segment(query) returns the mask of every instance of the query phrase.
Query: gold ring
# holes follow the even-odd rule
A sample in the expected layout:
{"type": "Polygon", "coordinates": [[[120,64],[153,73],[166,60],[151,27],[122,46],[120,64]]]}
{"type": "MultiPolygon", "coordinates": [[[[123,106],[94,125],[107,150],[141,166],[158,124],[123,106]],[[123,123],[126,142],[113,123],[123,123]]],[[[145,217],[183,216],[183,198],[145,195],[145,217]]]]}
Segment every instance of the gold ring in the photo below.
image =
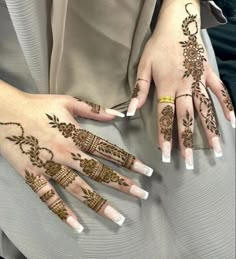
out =
{"type": "Polygon", "coordinates": [[[163,96],[159,98],[158,97],[158,102],[161,103],[170,103],[174,104],[175,100],[176,99],[170,96],[163,96]]]}

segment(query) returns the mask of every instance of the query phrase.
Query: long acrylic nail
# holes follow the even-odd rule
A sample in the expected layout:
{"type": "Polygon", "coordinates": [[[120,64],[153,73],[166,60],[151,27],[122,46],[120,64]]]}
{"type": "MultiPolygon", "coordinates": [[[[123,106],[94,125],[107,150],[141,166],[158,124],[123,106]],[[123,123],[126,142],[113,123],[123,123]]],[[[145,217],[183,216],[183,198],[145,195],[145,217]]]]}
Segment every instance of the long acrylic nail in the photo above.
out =
{"type": "Polygon", "coordinates": [[[123,117],[122,118],[126,116],[122,113],[113,109],[105,109],[105,111],[107,114],[114,115],[119,117],[123,117]]]}
{"type": "Polygon", "coordinates": [[[191,148],[186,148],[185,151],[185,159],[186,169],[189,170],[193,170],[194,168],[194,164],[193,153],[193,149],[191,148]]]}
{"type": "Polygon", "coordinates": [[[139,161],[135,161],[133,165],[133,168],[135,171],[150,177],[152,175],[153,171],[153,169],[151,168],[139,161]]]}
{"type": "Polygon", "coordinates": [[[128,109],[126,116],[134,116],[135,113],[138,105],[139,100],[136,98],[132,98],[130,103],[128,109]]]}
{"type": "Polygon", "coordinates": [[[163,143],[162,152],[162,162],[169,163],[170,163],[171,159],[171,143],[167,141],[163,143]]]}
{"type": "Polygon", "coordinates": [[[232,127],[235,128],[236,128],[235,115],[234,111],[231,111],[229,114],[232,127]]]}
{"type": "Polygon", "coordinates": [[[109,219],[110,219],[117,224],[121,226],[125,220],[125,217],[112,207],[109,205],[105,208],[104,213],[109,219]]]}
{"type": "Polygon", "coordinates": [[[76,232],[81,233],[84,229],[84,227],[75,219],[71,216],[69,216],[66,220],[67,222],[76,232]]]}
{"type": "Polygon", "coordinates": [[[215,155],[215,157],[222,157],[223,155],[221,146],[220,142],[220,138],[216,136],[217,137],[213,137],[212,140],[212,144],[215,155]]]}
{"type": "Polygon", "coordinates": [[[130,193],[135,196],[145,200],[148,198],[149,194],[148,192],[139,187],[135,185],[132,185],[130,189],[130,193]]]}

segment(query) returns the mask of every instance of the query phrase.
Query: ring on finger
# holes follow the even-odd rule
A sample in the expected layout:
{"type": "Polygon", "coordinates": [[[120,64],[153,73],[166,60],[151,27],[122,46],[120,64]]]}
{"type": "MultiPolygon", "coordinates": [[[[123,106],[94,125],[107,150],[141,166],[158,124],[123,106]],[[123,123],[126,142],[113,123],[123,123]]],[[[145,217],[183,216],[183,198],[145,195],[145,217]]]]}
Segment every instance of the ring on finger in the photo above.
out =
{"type": "Polygon", "coordinates": [[[158,102],[161,103],[170,103],[174,104],[175,100],[175,98],[171,96],[162,96],[158,98],[158,102]]]}
{"type": "Polygon", "coordinates": [[[182,94],[178,96],[174,99],[177,99],[181,97],[191,97],[192,99],[192,94],[182,94]]]}

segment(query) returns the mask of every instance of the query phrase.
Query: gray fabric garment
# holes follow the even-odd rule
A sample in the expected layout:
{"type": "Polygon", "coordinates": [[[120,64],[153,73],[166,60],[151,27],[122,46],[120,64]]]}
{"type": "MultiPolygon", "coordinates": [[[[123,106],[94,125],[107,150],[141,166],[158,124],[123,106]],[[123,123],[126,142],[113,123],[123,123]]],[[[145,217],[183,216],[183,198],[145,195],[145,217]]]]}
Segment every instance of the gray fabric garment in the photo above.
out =
{"type": "MultiPolygon", "coordinates": [[[[178,149],[173,152],[171,165],[161,163],[161,154],[155,143],[150,141],[150,134],[146,133],[142,115],[138,113],[136,117],[130,120],[122,119],[107,123],[102,123],[80,119],[79,121],[83,127],[111,141],[133,153],[147,164],[153,167],[155,171],[151,179],[119,168],[117,170],[133,179],[151,193],[147,201],[142,201],[86,179],[91,186],[110,201],[127,218],[122,228],[96,214],[80,202],[59,187],[55,186],[62,198],[73,210],[86,228],[82,234],[76,234],[44,205],[9,164],[0,155],[0,255],[8,259],[19,259],[23,258],[34,259],[142,259],[230,259],[235,259],[235,244],[234,229],[235,207],[234,201],[235,193],[235,145],[235,136],[230,124],[225,120],[217,100],[213,97],[214,103],[223,135],[223,158],[215,159],[212,151],[208,149],[194,150],[195,164],[194,172],[187,171],[178,149]]],[[[13,82],[15,86],[23,90],[39,91],[29,88],[39,77],[34,77],[29,73],[28,64],[20,48],[13,44],[18,43],[9,17],[1,11],[0,24],[10,25],[6,31],[0,27],[0,46],[9,46],[8,57],[0,50],[1,57],[5,57],[1,65],[0,70],[6,81],[13,82]]],[[[204,38],[212,65],[216,69],[214,57],[209,40],[204,33],[204,38]]],[[[35,62],[39,61],[40,56],[34,55],[35,62]]]]}

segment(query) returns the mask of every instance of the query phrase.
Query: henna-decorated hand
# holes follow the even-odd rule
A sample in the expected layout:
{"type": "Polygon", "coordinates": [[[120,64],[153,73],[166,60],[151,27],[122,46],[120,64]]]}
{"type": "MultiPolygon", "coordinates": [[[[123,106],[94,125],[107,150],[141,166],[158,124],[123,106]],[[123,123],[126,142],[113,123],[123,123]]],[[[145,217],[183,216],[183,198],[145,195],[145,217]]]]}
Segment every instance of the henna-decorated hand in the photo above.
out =
{"type": "Polygon", "coordinates": [[[146,45],[138,67],[137,78],[136,84],[127,115],[130,116],[134,115],[136,109],[142,107],[146,100],[150,85],[151,80],[153,79],[157,90],[158,108],[158,123],[159,141],[163,156],[163,162],[170,162],[171,156],[172,131],[174,115],[176,108],[180,147],[182,155],[185,159],[187,169],[194,169],[193,154],[193,133],[194,113],[193,102],[199,115],[210,146],[214,149],[216,157],[222,156],[222,152],[220,144],[219,133],[216,122],[213,105],[208,93],[207,85],[217,97],[222,107],[225,116],[232,124],[235,129],[235,115],[231,101],[227,91],[221,81],[213,71],[208,63],[205,50],[202,41],[200,33],[200,9],[198,0],[164,0],[158,20],[156,28],[152,36],[146,45]]]}
{"type": "Polygon", "coordinates": [[[122,175],[88,155],[92,154],[113,162],[132,171],[146,175],[151,176],[153,170],[144,164],[133,156],[122,149],[95,135],[85,130],[81,129],[74,117],[85,117],[105,121],[115,117],[107,114],[101,108],[99,113],[91,111],[91,104],[79,101],[71,96],[35,95],[30,95],[19,91],[0,81],[1,94],[0,97],[1,108],[0,115],[0,152],[13,166],[24,179],[27,184],[37,193],[42,201],[46,203],[51,210],[72,227],[80,233],[83,229],[74,213],[65,204],[48,181],[48,179],[52,179],[96,212],[120,225],[124,222],[125,217],[117,211],[102,197],[91,188],[79,175],[80,173],[89,177],[94,180],[118,190],[146,200],[149,194],[142,189],[132,180],[122,175]]]}

